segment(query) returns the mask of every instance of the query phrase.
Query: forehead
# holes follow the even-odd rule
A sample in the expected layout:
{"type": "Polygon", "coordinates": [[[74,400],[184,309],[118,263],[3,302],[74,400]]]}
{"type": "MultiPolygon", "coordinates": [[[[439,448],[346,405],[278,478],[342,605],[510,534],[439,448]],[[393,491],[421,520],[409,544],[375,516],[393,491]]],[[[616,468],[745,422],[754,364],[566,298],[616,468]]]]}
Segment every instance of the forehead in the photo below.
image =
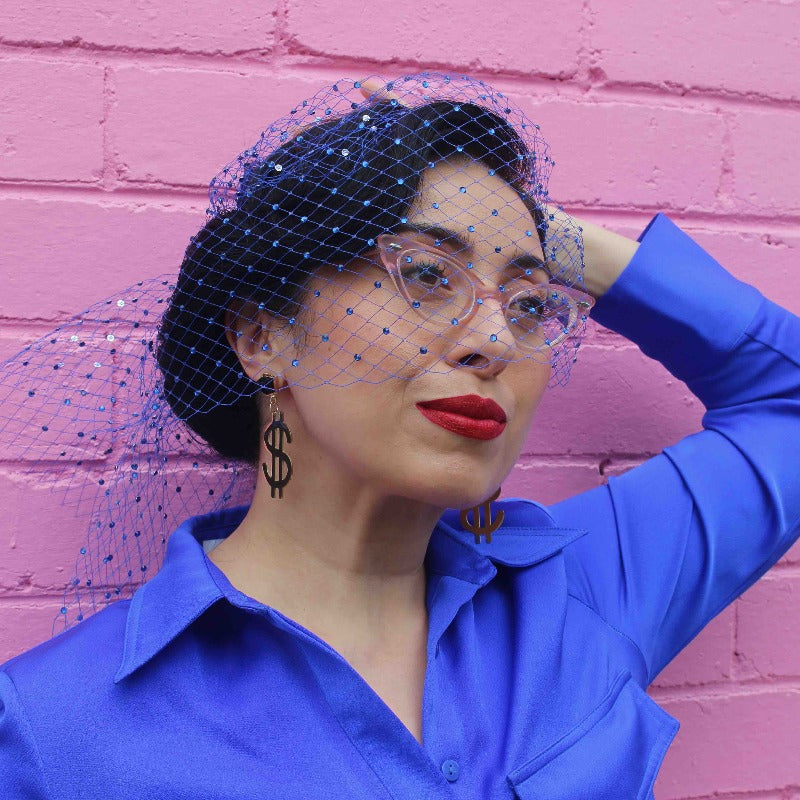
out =
{"type": "Polygon", "coordinates": [[[461,159],[441,162],[423,173],[419,194],[408,215],[409,223],[447,228],[463,235],[464,239],[474,242],[475,253],[489,257],[497,254],[497,247],[501,252],[522,251],[542,258],[542,252],[532,215],[516,190],[496,174],[490,174],[490,168],[484,163],[471,160],[461,159]]]}

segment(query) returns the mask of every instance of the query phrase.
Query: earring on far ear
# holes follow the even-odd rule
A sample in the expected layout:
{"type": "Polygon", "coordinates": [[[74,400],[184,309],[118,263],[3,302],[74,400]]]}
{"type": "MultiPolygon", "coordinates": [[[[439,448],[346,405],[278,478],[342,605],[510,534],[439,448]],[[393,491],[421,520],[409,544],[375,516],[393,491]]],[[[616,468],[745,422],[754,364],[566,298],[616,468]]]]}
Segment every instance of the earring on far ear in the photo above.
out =
{"type": "Polygon", "coordinates": [[[284,450],[284,437],[287,443],[291,443],[291,432],[284,420],[283,412],[279,408],[275,383],[276,376],[266,373],[259,378],[257,382],[261,387],[261,391],[269,395],[272,420],[265,430],[263,436],[264,443],[267,449],[271,454],[271,473],[267,467],[267,463],[261,462],[265,478],[271,489],[271,497],[275,497],[277,488],[279,500],[283,495],[283,490],[291,478],[292,474],[292,463],[290,458],[284,450]]]}
{"type": "Polygon", "coordinates": [[[463,529],[472,533],[475,538],[475,543],[479,545],[482,535],[486,537],[486,544],[491,543],[491,535],[502,523],[504,519],[504,511],[500,510],[492,519],[490,502],[496,501],[502,489],[498,488],[494,495],[479,505],[460,511],[460,522],[463,529]],[[484,522],[481,521],[481,509],[484,509],[484,522]],[[474,516],[471,522],[469,518],[470,510],[474,516]]]}

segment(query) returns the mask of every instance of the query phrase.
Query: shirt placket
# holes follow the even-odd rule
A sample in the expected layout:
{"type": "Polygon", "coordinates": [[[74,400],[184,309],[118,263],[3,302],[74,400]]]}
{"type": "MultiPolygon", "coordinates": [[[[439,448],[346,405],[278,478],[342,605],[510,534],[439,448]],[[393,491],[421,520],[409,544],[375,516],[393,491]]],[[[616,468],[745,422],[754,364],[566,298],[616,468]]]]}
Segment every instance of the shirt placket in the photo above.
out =
{"type": "MultiPolygon", "coordinates": [[[[453,673],[451,668],[442,669],[440,641],[461,609],[470,602],[480,585],[449,576],[434,576],[428,590],[429,614],[428,656],[423,697],[423,745],[419,742],[355,669],[336,651],[314,634],[280,613],[270,609],[270,617],[275,625],[287,631],[295,637],[334,715],[354,747],[375,775],[388,797],[404,800],[409,797],[443,800],[470,796],[463,791],[470,782],[467,761],[469,743],[464,740],[465,722],[461,703],[463,696],[458,686],[449,685],[446,675],[453,673]]],[[[488,581],[495,570],[489,564],[483,580],[488,581]]]]}

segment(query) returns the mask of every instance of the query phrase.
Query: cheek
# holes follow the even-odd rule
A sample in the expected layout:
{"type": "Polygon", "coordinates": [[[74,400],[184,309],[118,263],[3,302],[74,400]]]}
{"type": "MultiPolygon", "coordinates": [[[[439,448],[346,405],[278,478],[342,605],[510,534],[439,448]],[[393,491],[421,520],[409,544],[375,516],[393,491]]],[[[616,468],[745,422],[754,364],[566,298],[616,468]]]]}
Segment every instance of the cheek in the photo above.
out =
{"type": "Polygon", "coordinates": [[[329,385],[294,392],[294,419],[300,418],[294,452],[301,453],[314,464],[321,455],[332,464],[337,471],[343,469],[371,480],[381,477],[390,480],[404,460],[406,439],[402,430],[403,412],[404,394],[386,383],[377,385],[361,382],[342,387],[329,385]]]}
{"type": "Polygon", "coordinates": [[[515,395],[516,400],[515,407],[516,411],[514,429],[515,438],[519,440],[519,446],[522,447],[527,436],[534,415],[546,391],[551,373],[551,365],[532,362],[521,362],[508,368],[519,372],[519,380],[516,375],[508,377],[514,379],[515,395]]]}
{"type": "Polygon", "coordinates": [[[309,300],[302,319],[307,346],[287,375],[296,385],[307,387],[323,384],[346,386],[356,381],[366,381],[374,384],[390,378],[409,378],[419,373],[428,359],[423,351],[436,339],[434,330],[427,330],[423,320],[416,315],[405,300],[386,285],[391,281],[388,276],[378,285],[360,275],[349,280],[338,275],[336,280],[317,281],[309,293],[309,300]]]}

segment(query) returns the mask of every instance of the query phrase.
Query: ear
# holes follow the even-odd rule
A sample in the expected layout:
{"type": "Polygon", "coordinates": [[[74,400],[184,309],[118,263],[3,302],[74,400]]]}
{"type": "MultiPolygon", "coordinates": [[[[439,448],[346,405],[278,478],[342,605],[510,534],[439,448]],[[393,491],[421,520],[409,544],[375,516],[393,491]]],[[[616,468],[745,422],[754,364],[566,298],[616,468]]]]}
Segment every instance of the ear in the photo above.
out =
{"type": "Polygon", "coordinates": [[[226,310],[225,321],[225,332],[228,343],[235,352],[245,374],[255,382],[266,372],[276,375],[278,379],[282,379],[286,368],[292,357],[293,342],[283,331],[281,326],[276,318],[253,301],[239,299],[232,302],[226,310]]]}

